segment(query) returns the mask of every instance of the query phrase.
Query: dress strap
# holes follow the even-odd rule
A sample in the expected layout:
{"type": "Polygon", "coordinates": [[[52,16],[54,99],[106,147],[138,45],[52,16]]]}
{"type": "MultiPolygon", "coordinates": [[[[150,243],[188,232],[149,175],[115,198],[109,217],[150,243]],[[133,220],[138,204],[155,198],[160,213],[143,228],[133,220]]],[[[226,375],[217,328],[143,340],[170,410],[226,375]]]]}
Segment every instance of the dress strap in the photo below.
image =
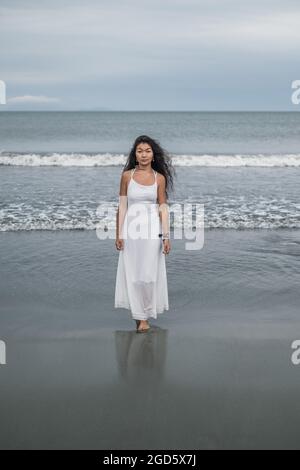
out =
{"type": "Polygon", "coordinates": [[[157,180],[157,173],[154,169],[155,181],[156,183],[157,180]]]}

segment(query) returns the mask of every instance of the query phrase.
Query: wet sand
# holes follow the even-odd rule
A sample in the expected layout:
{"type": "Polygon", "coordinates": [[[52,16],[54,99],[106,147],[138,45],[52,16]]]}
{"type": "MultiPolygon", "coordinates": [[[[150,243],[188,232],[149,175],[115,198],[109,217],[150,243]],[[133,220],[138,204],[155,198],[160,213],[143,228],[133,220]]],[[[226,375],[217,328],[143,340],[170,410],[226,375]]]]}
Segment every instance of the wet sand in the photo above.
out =
{"type": "Polygon", "coordinates": [[[291,363],[291,342],[300,338],[299,299],[299,249],[297,231],[207,231],[203,251],[186,253],[183,249],[183,241],[173,240],[172,251],[167,261],[170,309],[153,322],[151,333],[137,335],[128,310],[113,308],[114,281],[118,253],[114,251],[113,240],[99,241],[93,232],[63,232],[1,233],[1,298],[0,339],[6,342],[8,364],[0,366],[1,403],[0,444],[1,449],[226,449],[299,448],[300,405],[299,400],[300,368],[291,363]]]}

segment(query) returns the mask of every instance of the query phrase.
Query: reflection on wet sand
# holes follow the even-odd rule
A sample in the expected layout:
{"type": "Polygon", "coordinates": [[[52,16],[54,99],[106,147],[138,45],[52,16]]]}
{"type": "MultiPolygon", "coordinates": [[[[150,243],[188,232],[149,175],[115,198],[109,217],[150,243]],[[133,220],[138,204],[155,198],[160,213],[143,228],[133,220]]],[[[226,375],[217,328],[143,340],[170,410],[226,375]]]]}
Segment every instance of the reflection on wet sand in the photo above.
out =
{"type": "Polygon", "coordinates": [[[165,366],[167,345],[167,330],[151,325],[151,329],[148,333],[138,334],[134,331],[116,331],[115,336],[116,356],[120,378],[129,383],[135,383],[140,386],[147,384],[153,384],[161,382],[163,378],[165,366]]]}

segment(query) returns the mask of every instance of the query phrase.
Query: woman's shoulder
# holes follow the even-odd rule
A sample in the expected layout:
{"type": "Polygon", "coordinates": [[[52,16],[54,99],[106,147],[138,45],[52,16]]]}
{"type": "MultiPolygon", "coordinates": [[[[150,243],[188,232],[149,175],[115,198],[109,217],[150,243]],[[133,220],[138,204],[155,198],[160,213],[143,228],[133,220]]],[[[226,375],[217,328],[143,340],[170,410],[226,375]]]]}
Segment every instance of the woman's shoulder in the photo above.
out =
{"type": "Polygon", "coordinates": [[[156,172],[157,174],[157,178],[158,182],[162,182],[161,183],[166,181],[166,180],[165,176],[161,173],[160,174],[157,170],[156,172]]]}
{"type": "Polygon", "coordinates": [[[123,186],[126,187],[126,191],[128,187],[130,182],[132,169],[128,169],[130,170],[124,170],[122,171],[121,180],[121,185],[125,185],[123,186]]]}
{"type": "Polygon", "coordinates": [[[132,169],[131,171],[131,169],[129,170],[123,170],[122,173],[121,177],[125,179],[126,180],[130,177],[132,169]]]}

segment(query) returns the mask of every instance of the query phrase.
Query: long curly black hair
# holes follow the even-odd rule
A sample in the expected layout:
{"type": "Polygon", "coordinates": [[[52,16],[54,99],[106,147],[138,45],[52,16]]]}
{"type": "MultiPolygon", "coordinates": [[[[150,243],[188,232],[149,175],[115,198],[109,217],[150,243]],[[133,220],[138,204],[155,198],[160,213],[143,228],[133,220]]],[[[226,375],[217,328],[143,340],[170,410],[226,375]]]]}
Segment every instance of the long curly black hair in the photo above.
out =
{"type": "Polygon", "coordinates": [[[136,155],[136,149],[138,144],[142,143],[146,143],[150,145],[152,149],[154,161],[151,162],[152,168],[159,173],[165,176],[166,182],[166,194],[167,200],[169,195],[169,190],[173,191],[174,187],[173,176],[176,174],[174,166],[173,168],[171,157],[169,153],[162,147],[158,141],[146,135],[141,135],[136,138],[128,156],[127,161],[123,170],[124,171],[129,170],[135,168],[137,164],[136,155]]]}

